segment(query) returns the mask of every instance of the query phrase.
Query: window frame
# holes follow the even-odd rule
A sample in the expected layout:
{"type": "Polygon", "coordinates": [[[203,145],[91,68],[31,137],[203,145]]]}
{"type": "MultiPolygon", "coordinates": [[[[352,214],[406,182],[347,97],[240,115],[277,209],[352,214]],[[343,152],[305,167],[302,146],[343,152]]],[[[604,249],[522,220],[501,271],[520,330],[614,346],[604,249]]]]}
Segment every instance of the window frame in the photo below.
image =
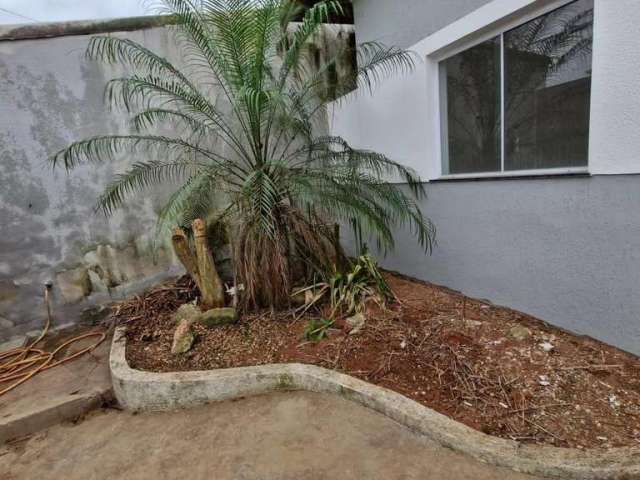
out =
{"type": "MultiPolygon", "coordinates": [[[[437,159],[439,173],[434,180],[544,176],[579,175],[589,174],[590,158],[590,148],[586,166],[520,170],[504,170],[505,152],[505,136],[504,105],[505,101],[504,34],[534,19],[574,2],[576,0],[495,0],[460,20],[448,26],[424,40],[417,45],[424,56],[428,83],[428,103],[431,113],[429,132],[432,159],[437,159]],[[449,174],[445,150],[448,146],[443,140],[443,116],[446,112],[442,108],[441,69],[440,63],[455,55],[496,37],[500,38],[501,58],[501,154],[501,171],[449,174]]],[[[594,11],[597,7],[598,0],[594,4],[594,11]]],[[[593,103],[593,94],[589,100],[593,103]]],[[[591,127],[591,117],[588,122],[591,127]]]]}

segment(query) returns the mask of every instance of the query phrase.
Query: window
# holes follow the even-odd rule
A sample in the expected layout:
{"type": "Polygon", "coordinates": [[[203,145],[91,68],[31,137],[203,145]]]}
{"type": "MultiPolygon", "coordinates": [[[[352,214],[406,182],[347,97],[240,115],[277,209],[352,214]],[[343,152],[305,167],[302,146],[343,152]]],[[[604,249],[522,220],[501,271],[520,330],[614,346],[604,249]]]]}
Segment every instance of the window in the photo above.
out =
{"type": "Polygon", "coordinates": [[[591,80],[591,60],[593,25],[593,0],[578,0],[440,62],[440,82],[442,119],[443,173],[448,174],[464,174],[578,168],[587,166],[591,80]]]}

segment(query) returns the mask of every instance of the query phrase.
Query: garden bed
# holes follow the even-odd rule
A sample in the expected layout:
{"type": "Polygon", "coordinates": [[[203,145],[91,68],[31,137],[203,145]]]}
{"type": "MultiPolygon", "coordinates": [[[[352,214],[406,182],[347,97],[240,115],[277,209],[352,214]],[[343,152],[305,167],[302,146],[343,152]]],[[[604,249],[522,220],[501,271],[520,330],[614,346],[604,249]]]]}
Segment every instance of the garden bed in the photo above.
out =
{"type": "Polygon", "coordinates": [[[354,336],[339,328],[330,329],[328,338],[316,343],[303,340],[303,332],[313,313],[297,320],[292,312],[264,312],[242,316],[238,324],[211,329],[196,325],[197,340],[192,350],[181,357],[170,354],[175,325],[170,316],[182,304],[194,298],[196,291],[187,278],[159,287],[144,296],[119,305],[115,315],[118,322],[127,324],[127,360],[132,368],[158,372],[201,370],[291,362],[311,364],[337,370],[395,391],[482,432],[517,441],[575,448],[606,448],[640,445],[640,359],[587,337],[578,337],[521,313],[468,298],[446,289],[388,273],[387,279],[401,302],[384,311],[371,306],[365,328],[354,336]]]}

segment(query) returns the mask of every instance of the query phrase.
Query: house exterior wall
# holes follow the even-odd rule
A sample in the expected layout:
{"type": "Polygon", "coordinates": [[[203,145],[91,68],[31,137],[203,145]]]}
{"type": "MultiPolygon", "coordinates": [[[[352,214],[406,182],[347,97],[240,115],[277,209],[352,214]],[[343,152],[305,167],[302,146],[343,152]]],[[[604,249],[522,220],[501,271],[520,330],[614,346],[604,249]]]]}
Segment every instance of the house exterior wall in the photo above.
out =
{"type": "MultiPolygon", "coordinates": [[[[104,107],[103,92],[107,80],[124,75],[121,67],[88,61],[84,55],[90,35],[105,32],[137,41],[180,66],[182,55],[175,44],[171,26],[159,16],[94,22],[76,22],[0,28],[0,225],[0,345],[8,341],[22,341],[24,333],[42,327],[45,314],[43,299],[45,282],[53,281],[54,326],[77,322],[84,314],[92,314],[92,306],[127,296],[168,276],[183,272],[174,260],[171,248],[164,247],[154,254],[152,250],[157,214],[173,189],[146,191],[109,218],[93,211],[97,198],[114,175],[127,169],[136,159],[125,156],[110,164],[83,166],[68,174],[61,169],[53,171],[48,161],[53,154],[74,141],[98,135],[130,132],[127,118],[104,107]]],[[[351,43],[353,34],[352,26],[328,26],[316,40],[319,49],[330,50],[342,42],[351,43]]]]}
{"type": "Polygon", "coordinates": [[[357,25],[357,42],[377,41],[406,48],[447,25],[457,20],[492,0],[404,0],[400,1],[378,0],[354,0],[354,18],[357,25]]]}
{"type": "Polygon", "coordinates": [[[640,19],[640,10],[638,2],[634,0],[596,0],[595,15],[593,74],[591,113],[590,148],[590,171],[595,174],[615,174],[640,173],[640,74],[640,55],[638,51],[638,40],[634,35],[638,30],[640,19]]]}
{"type": "MultiPolygon", "coordinates": [[[[361,93],[353,101],[336,105],[332,113],[333,133],[341,135],[360,147],[378,150],[418,171],[428,183],[429,198],[422,205],[424,212],[434,220],[438,229],[438,245],[431,257],[420,252],[409,234],[399,233],[397,251],[384,259],[385,266],[520,310],[579,333],[590,335],[630,351],[640,354],[640,302],[637,294],[640,266],[640,199],[637,194],[640,189],[640,96],[638,86],[640,56],[635,48],[635,25],[640,24],[640,13],[634,0],[595,0],[594,41],[588,176],[442,181],[439,119],[438,62],[454,53],[567,2],[552,0],[493,0],[410,46],[423,60],[412,74],[391,78],[370,97],[361,93]]],[[[362,6],[368,18],[365,30],[367,38],[375,38],[376,29],[383,34],[389,14],[374,1],[359,0],[355,4],[357,40],[362,40],[358,22],[363,17],[362,6]]]]}

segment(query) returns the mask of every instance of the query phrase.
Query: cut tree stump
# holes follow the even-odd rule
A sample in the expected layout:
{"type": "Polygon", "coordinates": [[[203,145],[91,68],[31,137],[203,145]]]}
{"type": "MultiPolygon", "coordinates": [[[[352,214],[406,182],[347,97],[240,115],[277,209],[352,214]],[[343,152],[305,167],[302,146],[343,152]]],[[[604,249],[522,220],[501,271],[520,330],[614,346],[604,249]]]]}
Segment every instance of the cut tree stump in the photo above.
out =
{"type": "Polygon", "coordinates": [[[208,245],[205,220],[199,219],[195,219],[192,225],[194,235],[196,254],[197,270],[200,281],[199,287],[202,297],[202,305],[205,310],[224,307],[224,290],[222,282],[217,271],[213,257],[208,245]]]}
{"type": "Polygon", "coordinates": [[[186,234],[182,228],[177,227],[173,230],[172,241],[173,248],[178,258],[185,268],[188,273],[200,288],[200,281],[198,271],[196,256],[189,246],[189,242],[186,234]]]}
{"type": "Polygon", "coordinates": [[[176,227],[173,232],[172,243],[176,255],[198,287],[201,294],[202,306],[204,310],[224,307],[224,288],[214,262],[213,257],[208,245],[205,220],[196,219],[192,225],[194,235],[195,253],[191,248],[186,234],[182,228],[176,227]]]}

